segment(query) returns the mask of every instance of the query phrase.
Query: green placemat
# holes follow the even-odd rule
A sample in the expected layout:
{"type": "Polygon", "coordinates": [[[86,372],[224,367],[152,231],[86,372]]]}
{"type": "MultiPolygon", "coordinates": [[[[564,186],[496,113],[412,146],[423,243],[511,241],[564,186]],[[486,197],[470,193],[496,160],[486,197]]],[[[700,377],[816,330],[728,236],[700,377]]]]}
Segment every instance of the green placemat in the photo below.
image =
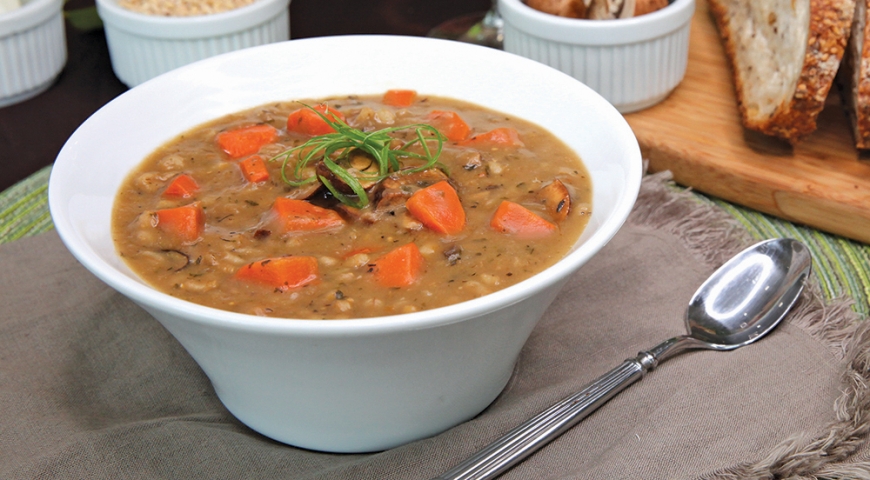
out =
{"type": "MultiPolygon", "coordinates": [[[[725,210],[747,229],[751,236],[759,240],[776,237],[791,237],[804,242],[812,252],[814,263],[814,271],[822,291],[827,300],[845,296],[854,299],[853,309],[864,318],[870,315],[870,245],[865,244],[798,225],[720,200],[696,194],[696,198],[701,202],[711,203],[725,210]]],[[[0,193],[0,244],[45,232],[53,229],[47,202],[47,189],[50,167],[45,167],[19,183],[0,193]]]]}
{"type": "Polygon", "coordinates": [[[0,243],[7,243],[18,239],[52,230],[54,227],[49,212],[47,200],[48,181],[51,166],[43,168],[17,184],[0,193],[0,243]]]}
{"type": "Polygon", "coordinates": [[[712,203],[730,214],[747,229],[750,235],[757,240],[778,237],[787,237],[796,239],[807,245],[813,255],[813,269],[823,293],[827,300],[844,296],[854,299],[853,309],[863,317],[870,315],[870,245],[865,244],[842,237],[825,233],[815,229],[799,225],[721,200],[696,194],[697,198],[701,201],[712,203]]]}

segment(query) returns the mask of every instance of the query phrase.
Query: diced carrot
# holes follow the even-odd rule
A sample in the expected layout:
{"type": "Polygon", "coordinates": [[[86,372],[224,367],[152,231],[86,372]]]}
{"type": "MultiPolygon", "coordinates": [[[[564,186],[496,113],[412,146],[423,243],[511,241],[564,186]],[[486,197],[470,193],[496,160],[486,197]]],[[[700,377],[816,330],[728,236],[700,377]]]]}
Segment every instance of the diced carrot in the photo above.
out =
{"type": "Polygon", "coordinates": [[[423,269],[424,259],[417,246],[413,243],[408,243],[389,252],[375,261],[373,271],[376,281],[381,285],[392,288],[396,288],[409,286],[417,280],[423,269]]]}
{"type": "Polygon", "coordinates": [[[156,221],[155,226],[162,231],[175,237],[179,240],[185,243],[193,243],[202,235],[205,224],[205,217],[204,212],[199,202],[179,207],[166,209],[156,210],[155,215],[156,221]]]}
{"type": "Polygon", "coordinates": [[[181,174],[174,178],[166,188],[163,193],[163,196],[167,198],[179,198],[184,199],[193,197],[199,189],[197,182],[189,175],[185,174],[181,174]]]}
{"type": "MultiPolygon", "coordinates": [[[[287,130],[305,135],[314,136],[327,134],[335,132],[335,129],[328,124],[317,113],[306,107],[304,107],[289,114],[287,122],[287,130]]],[[[339,120],[344,121],[346,117],[340,112],[323,104],[312,107],[334,121],[339,120]]]]}
{"type": "Polygon", "coordinates": [[[451,111],[446,111],[434,110],[427,116],[427,122],[438,130],[450,140],[456,142],[465,140],[470,132],[470,128],[466,122],[456,113],[451,111]]]}
{"type": "Polygon", "coordinates": [[[500,127],[487,132],[475,135],[458,143],[461,145],[481,147],[521,147],[525,145],[520,139],[518,133],[515,129],[508,127],[500,127]]]}
{"type": "Polygon", "coordinates": [[[552,223],[544,219],[533,212],[516,203],[508,201],[502,201],[491,219],[490,226],[500,232],[514,235],[520,238],[527,239],[533,239],[542,238],[556,231],[557,227],[552,223]]]}
{"type": "Polygon", "coordinates": [[[446,181],[442,181],[417,191],[406,201],[406,207],[411,214],[428,228],[442,234],[454,235],[459,233],[464,229],[466,222],[465,212],[455,189],[446,181]]]}
{"type": "Polygon", "coordinates": [[[272,209],[280,226],[287,232],[319,231],[339,227],[345,223],[341,216],[335,211],[316,206],[304,200],[291,199],[283,197],[277,197],[274,203],[272,209]]]}
{"type": "Polygon", "coordinates": [[[393,89],[386,92],[383,97],[382,102],[387,105],[399,107],[406,107],[412,105],[416,98],[417,92],[413,90],[393,89]]]}
{"type": "Polygon", "coordinates": [[[276,139],[278,134],[277,129],[267,124],[260,124],[224,131],[219,133],[216,138],[219,147],[232,158],[238,158],[257,153],[262,146],[272,142],[276,139]]]}
{"type": "Polygon", "coordinates": [[[279,291],[285,291],[305,286],[319,281],[318,263],[316,257],[306,256],[287,256],[283,257],[269,258],[253,262],[242,267],[235,273],[235,278],[263,285],[279,291]]]}
{"type": "Polygon", "coordinates": [[[268,180],[270,177],[268,170],[262,157],[258,155],[253,155],[239,162],[239,165],[242,172],[247,181],[253,183],[262,182],[268,180]]]}

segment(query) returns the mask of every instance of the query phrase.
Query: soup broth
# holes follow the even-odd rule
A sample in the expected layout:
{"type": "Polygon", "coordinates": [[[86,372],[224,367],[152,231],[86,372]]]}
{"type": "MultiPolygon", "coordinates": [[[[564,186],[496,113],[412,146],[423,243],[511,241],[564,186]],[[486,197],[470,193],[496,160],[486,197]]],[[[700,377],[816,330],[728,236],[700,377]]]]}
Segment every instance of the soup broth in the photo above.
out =
{"type": "Polygon", "coordinates": [[[113,236],[118,251],[129,267],[156,290],[199,304],[242,313],[286,318],[337,319],[385,316],[435,308],[470,300],[519,283],[559,261],[576,242],[591,215],[591,184],[586,170],[576,154],[551,133],[532,123],[465,102],[406,91],[392,91],[382,96],[358,96],[274,103],[233,114],[187,131],[154,152],[130,174],[118,192],[113,211],[113,236]],[[374,153],[347,144],[348,138],[371,143],[381,138],[386,168],[374,153]]]}

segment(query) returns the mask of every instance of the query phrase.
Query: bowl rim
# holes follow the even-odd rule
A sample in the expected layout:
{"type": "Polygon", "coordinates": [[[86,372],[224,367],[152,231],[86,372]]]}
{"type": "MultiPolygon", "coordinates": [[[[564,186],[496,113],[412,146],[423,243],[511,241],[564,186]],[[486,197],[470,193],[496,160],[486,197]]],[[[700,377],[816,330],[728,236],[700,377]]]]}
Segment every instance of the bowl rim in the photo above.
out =
{"type": "Polygon", "coordinates": [[[61,14],[63,6],[63,0],[31,0],[25,2],[18,8],[0,15],[0,41],[4,37],[28,30],[43,23],[50,18],[61,14]]]}
{"type": "Polygon", "coordinates": [[[511,61],[528,68],[544,68],[567,81],[576,82],[589,98],[601,106],[606,117],[613,120],[617,137],[632,142],[625,146],[625,157],[630,159],[625,176],[625,194],[614,204],[612,215],[602,221],[595,232],[554,265],[520,283],[472,300],[439,308],[404,314],[377,317],[337,320],[271,318],[227,311],[182,300],[160,292],[139,280],[134,280],[107,263],[83,240],[67,216],[58,214],[65,211],[63,178],[69,162],[56,162],[49,179],[48,201],[57,232],[71,253],[93,274],[119,292],[148,310],[150,305],[158,305],[161,311],[193,322],[223,329],[275,333],[292,333],[299,336],[337,337],[371,335],[402,331],[426,329],[467,320],[497,310],[494,305],[506,308],[566,279],[608,242],[624,224],[637,198],[643,173],[642,160],[639,145],[629,125],[618,111],[598,94],[566,74],[529,59],[501,51],[439,39],[385,35],[348,35],[313,38],[265,45],[219,55],[184,66],[155,78],[122,94],[85,121],[61,149],[57,160],[76,156],[77,140],[77,134],[88,127],[98,115],[146,91],[160,88],[161,83],[175,76],[183,76],[199,68],[232,60],[253,50],[279,49],[283,46],[305,42],[356,42],[375,41],[394,42],[398,39],[411,42],[443,42],[459,52],[469,48],[491,60],[493,56],[507,56],[511,61]]]}
{"type": "Polygon", "coordinates": [[[225,35],[236,32],[247,30],[268,21],[289,7],[291,0],[255,0],[248,5],[217,13],[192,16],[163,16],[144,14],[121,7],[116,0],[95,0],[99,16],[108,27],[118,29],[143,37],[169,39],[190,39],[225,35]]]}
{"type": "Polygon", "coordinates": [[[545,39],[569,44],[602,46],[609,45],[621,45],[642,42],[667,35],[689,23],[694,13],[695,0],[676,0],[660,10],[636,17],[612,20],[595,20],[568,18],[542,12],[530,7],[522,0],[498,0],[499,11],[506,24],[529,35],[545,39]]]}

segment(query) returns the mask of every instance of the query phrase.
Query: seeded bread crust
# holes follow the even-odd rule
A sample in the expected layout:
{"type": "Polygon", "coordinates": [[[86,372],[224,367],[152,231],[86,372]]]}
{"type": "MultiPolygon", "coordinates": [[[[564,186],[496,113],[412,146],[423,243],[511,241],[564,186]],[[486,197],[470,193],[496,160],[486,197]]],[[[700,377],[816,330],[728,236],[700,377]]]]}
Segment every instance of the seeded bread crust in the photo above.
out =
{"type": "MultiPolygon", "coordinates": [[[[739,107],[744,127],[782,138],[794,145],[817,129],[816,119],[824,106],[826,97],[832,85],[848,41],[855,4],[855,0],[808,0],[809,29],[805,38],[794,38],[794,42],[803,42],[806,48],[794,88],[775,99],[776,105],[772,112],[761,112],[748,106],[753,85],[746,81],[748,73],[740,68],[741,61],[737,57],[741,49],[737,42],[739,29],[756,28],[756,26],[740,24],[735,15],[736,5],[745,2],[752,8],[756,8],[768,0],[709,0],[710,9],[717,24],[731,66],[739,107]]],[[[750,54],[771,57],[757,60],[775,62],[778,52],[761,52],[754,50],[750,54]]],[[[743,65],[751,65],[755,58],[742,58],[743,65]]],[[[787,15],[791,12],[781,10],[778,15],[787,15]]],[[[750,55],[744,50],[744,55],[750,55]]]]}
{"type": "Polygon", "coordinates": [[[850,117],[856,147],[863,150],[870,149],[870,0],[858,0],[851,31],[849,46],[838,76],[842,85],[842,98],[850,117]]]}

